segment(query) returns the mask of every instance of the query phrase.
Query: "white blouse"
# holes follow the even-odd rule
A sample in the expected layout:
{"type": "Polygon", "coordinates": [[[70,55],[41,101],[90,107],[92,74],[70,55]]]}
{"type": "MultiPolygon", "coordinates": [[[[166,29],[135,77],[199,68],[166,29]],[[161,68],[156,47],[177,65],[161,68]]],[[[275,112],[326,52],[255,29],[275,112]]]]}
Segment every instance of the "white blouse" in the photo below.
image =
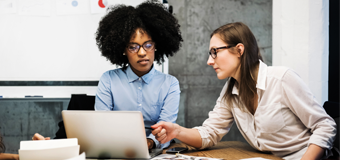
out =
{"type": "MultiPolygon", "coordinates": [[[[332,147],[336,132],[336,124],[333,120],[318,103],[307,86],[297,74],[289,68],[283,67],[269,67],[260,60],[257,82],[258,106],[253,116],[249,111],[243,112],[236,103],[233,107],[227,105],[222,98],[227,88],[228,82],[224,86],[213,110],[209,112],[209,118],[207,118],[201,127],[195,127],[199,132],[202,138],[202,149],[212,146],[219,142],[225,134],[227,134],[232,125],[235,121],[239,130],[250,145],[254,148],[261,151],[271,151],[274,155],[288,159],[300,159],[303,155],[310,143],[314,144],[326,149],[326,155],[332,147]]],[[[233,86],[232,94],[238,95],[238,89],[233,86]]]]}

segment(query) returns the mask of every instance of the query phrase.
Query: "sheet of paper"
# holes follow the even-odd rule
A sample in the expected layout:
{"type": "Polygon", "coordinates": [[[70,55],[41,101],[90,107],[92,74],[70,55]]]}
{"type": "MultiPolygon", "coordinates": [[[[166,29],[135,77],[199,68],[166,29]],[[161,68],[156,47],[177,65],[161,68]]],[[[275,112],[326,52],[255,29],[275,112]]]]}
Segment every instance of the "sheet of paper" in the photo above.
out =
{"type": "Polygon", "coordinates": [[[107,12],[106,11],[109,6],[113,6],[118,4],[122,4],[123,3],[122,0],[91,0],[91,13],[95,14],[99,13],[103,14],[107,12]]]}
{"type": "Polygon", "coordinates": [[[108,0],[91,0],[91,13],[105,13],[106,9],[107,8],[109,4],[108,5],[108,0]]]}
{"type": "Polygon", "coordinates": [[[156,156],[150,160],[160,160],[165,159],[176,158],[176,155],[172,154],[161,154],[157,156],[156,156]]]}
{"type": "Polygon", "coordinates": [[[71,158],[69,159],[65,159],[68,160],[86,160],[86,155],[84,151],[83,153],[76,157],[71,158]]]}
{"type": "Polygon", "coordinates": [[[203,160],[201,159],[208,160],[223,160],[219,158],[200,157],[192,156],[191,156],[180,154],[163,154],[159,155],[151,159],[152,160],[167,160],[172,159],[176,160],[177,159],[192,160],[203,160]]]}
{"type": "Polygon", "coordinates": [[[63,147],[57,148],[43,149],[27,150],[23,150],[19,149],[19,159],[22,160],[60,160],[72,158],[79,156],[79,151],[80,147],[78,144],[77,146],[63,147]]]}
{"type": "Polygon", "coordinates": [[[16,2],[13,0],[0,0],[0,13],[7,13],[5,14],[12,13],[16,13],[16,2]]]}
{"type": "Polygon", "coordinates": [[[90,8],[89,1],[87,0],[58,0],[56,1],[57,15],[68,15],[81,14],[85,14],[90,12],[90,8]]]}
{"type": "Polygon", "coordinates": [[[47,149],[56,148],[65,147],[76,146],[78,145],[78,141],[77,138],[71,138],[69,139],[58,139],[50,140],[30,141],[21,141],[20,144],[20,150],[30,150],[47,149]]]}
{"type": "Polygon", "coordinates": [[[17,0],[18,8],[19,15],[38,16],[50,16],[51,14],[51,4],[50,0],[17,0]]]}

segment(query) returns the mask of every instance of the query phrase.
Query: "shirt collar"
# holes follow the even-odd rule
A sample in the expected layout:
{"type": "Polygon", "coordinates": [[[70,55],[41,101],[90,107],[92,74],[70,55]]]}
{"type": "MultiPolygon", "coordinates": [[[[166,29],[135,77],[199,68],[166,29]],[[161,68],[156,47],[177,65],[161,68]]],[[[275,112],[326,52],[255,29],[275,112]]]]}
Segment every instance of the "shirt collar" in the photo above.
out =
{"type": "MultiPolygon", "coordinates": [[[[265,90],[266,86],[265,87],[266,82],[267,72],[267,65],[260,60],[259,61],[259,69],[258,73],[257,80],[256,88],[258,89],[265,90]]],[[[232,94],[239,95],[239,91],[237,87],[234,85],[232,90],[232,94]]]]}
{"type": "Polygon", "coordinates": [[[267,89],[266,88],[266,84],[267,70],[267,65],[260,60],[258,61],[260,61],[259,65],[259,69],[257,79],[257,83],[256,88],[263,90],[267,89]]]}
{"type": "Polygon", "coordinates": [[[146,74],[141,77],[138,77],[132,70],[130,66],[128,66],[126,70],[127,78],[128,78],[128,82],[130,83],[134,81],[140,79],[138,78],[142,78],[142,79],[145,83],[149,84],[152,79],[155,72],[155,69],[153,65],[152,68],[147,74],[146,74]]]}
{"type": "Polygon", "coordinates": [[[235,85],[235,83],[232,90],[232,94],[239,95],[239,93],[238,89],[235,85]]]}

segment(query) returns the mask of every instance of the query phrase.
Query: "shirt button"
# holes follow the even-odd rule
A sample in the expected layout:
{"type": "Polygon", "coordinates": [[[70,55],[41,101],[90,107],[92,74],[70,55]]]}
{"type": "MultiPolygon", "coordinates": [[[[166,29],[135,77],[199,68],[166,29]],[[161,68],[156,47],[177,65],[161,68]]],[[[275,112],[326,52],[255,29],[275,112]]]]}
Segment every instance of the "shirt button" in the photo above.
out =
{"type": "Polygon", "coordinates": [[[139,104],[140,107],[142,104],[139,104]]]}
{"type": "Polygon", "coordinates": [[[141,90],[141,87],[138,87],[139,90],[141,90]]]}
{"type": "Polygon", "coordinates": [[[138,79],[141,80],[141,78],[138,79]]]}

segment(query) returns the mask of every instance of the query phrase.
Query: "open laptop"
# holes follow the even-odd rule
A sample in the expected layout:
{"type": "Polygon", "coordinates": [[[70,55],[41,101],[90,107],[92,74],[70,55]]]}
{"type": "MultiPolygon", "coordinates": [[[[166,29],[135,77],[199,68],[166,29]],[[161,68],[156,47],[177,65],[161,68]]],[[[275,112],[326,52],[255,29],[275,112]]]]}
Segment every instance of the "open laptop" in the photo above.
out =
{"type": "Polygon", "coordinates": [[[80,153],[85,152],[87,159],[129,158],[151,158],[162,153],[162,149],[157,149],[151,150],[150,154],[147,146],[146,135],[142,113],[138,111],[79,111],[63,110],[62,115],[65,127],[67,138],[78,138],[78,142],[80,146],[80,153]]]}

